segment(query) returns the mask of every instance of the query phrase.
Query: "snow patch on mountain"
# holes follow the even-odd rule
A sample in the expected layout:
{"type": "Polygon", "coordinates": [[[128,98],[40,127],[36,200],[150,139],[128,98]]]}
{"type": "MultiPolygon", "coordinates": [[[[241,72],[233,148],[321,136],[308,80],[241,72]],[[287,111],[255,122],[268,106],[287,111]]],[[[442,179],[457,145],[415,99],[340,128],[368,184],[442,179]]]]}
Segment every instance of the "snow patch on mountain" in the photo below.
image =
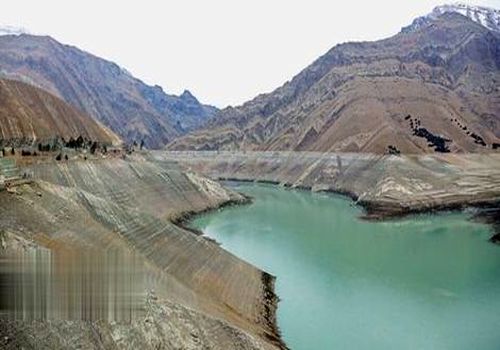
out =
{"type": "Polygon", "coordinates": [[[491,30],[500,31],[500,10],[495,9],[486,7],[476,6],[472,6],[467,4],[461,3],[456,3],[447,5],[437,6],[433,11],[432,15],[438,16],[444,13],[449,12],[455,12],[463,15],[478,23],[491,30]]]}
{"type": "Polygon", "coordinates": [[[407,32],[416,30],[426,25],[444,13],[458,13],[489,29],[490,30],[500,32],[500,10],[487,7],[475,6],[463,3],[454,3],[452,4],[446,4],[435,7],[431,13],[425,16],[416,18],[410,26],[403,28],[402,32],[407,32]]]}

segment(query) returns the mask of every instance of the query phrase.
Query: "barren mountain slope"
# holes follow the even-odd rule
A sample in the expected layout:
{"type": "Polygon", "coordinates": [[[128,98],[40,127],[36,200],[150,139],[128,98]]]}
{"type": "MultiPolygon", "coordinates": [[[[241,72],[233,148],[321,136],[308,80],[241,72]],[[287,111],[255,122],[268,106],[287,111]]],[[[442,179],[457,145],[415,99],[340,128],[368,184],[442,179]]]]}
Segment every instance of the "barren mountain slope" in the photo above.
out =
{"type": "Polygon", "coordinates": [[[63,137],[67,140],[81,136],[85,138],[110,144],[116,144],[122,142],[118,136],[86,114],[79,111],[57,97],[43,90],[22,82],[0,79],[0,144],[9,144],[13,145],[47,141],[52,140],[56,137],[63,137]]]}
{"type": "MultiPolygon", "coordinates": [[[[138,155],[125,159],[111,158],[91,161],[47,162],[34,165],[27,170],[33,172],[33,181],[0,192],[0,236],[2,243],[0,251],[21,249],[26,251],[37,246],[55,253],[64,249],[83,253],[91,251],[133,253],[145,268],[141,276],[135,275],[133,269],[125,269],[128,283],[137,283],[137,297],[141,299],[139,313],[128,322],[111,322],[98,316],[98,307],[84,314],[78,305],[76,294],[69,296],[62,294],[59,302],[63,305],[68,298],[73,300],[73,315],[30,323],[29,312],[13,322],[0,317],[0,349],[202,349],[278,349],[283,348],[276,325],[275,313],[277,301],[273,291],[274,277],[241,260],[223,249],[215,242],[175,225],[173,221],[184,215],[219,207],[225,203],[244,201],[242,196],[198,175],[181,171],[173,162],[149,161],[138,155]]],[[[83,287],[83,280],[74,275],[72,280],[80,289],[97,291],[100,279],[92,280],[89,290],[83,287]]],[[[115,274],[106,275],[105,280],[111,283],[119,277],[115,274]]],[[[108,311],[114,306],[99,298],[108,311]]],[[[48,313],[56,306],[46,303],[45,307],[48,313]]],[[[99,261],[100,266],[104,269],[110,267],[99,261]]],[[[112,292],[106,288],[101,296],[112,292]]],[[[119,295],[128,295],[121,288],[119,295]]]]}
{"type": "Polygon", "coordinates": [[[490,151],[500,143],[500,35],[460,14],[447,12],[412,30],[405,30],[390,38],[374,42],[347,43],[336,46],[291,80],[270,94],[261,95],[239,107],[224,109],[212,120],[208,128],[176,140],[167,147],[177,150],[192,149],[206,150],[223,149],[290,150],[423,153],[437,152],[473,152],[490,151]]]}
{"type": "Polygon", "coordinates": [[[202,105],[187,91],[180,96],[166,95],[160,86],[152,87],[135,78],[116,64],[97,57],[71,46],[63,45],[50,37],[21,34],[0,36],[0,75],[12,79],[21,80],[43,88],[60,97],[67,102],[97,119],[128,141],[144,139],[148,147],[160,147],[175,137],[199,126],[217,110],[213,107],[202,105]]]}

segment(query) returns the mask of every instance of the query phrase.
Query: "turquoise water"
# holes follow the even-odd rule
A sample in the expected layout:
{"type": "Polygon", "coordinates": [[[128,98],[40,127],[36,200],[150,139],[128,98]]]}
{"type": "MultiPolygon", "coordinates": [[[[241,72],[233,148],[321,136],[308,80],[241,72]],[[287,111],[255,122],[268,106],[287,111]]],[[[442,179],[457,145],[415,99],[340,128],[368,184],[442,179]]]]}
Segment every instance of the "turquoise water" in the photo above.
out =
{"type": "Polygon", "coordinates": [[[275,186],[259,184],[233,184],[234,189],[254,197],[252,205],[227,208],[198,218],[191,224],[218,241],[229,251],[276,276],[276,291],[281,299],[278,309],[278,322],[285,342],[293,349],[476,349],[500,349],[500,248],[488,242],[491,232],[488,226],[468,221],[467,215],[460,213],[418,216],[394,221],[380,222],[367,222],[358,218],[362,211],[345,198],[335,195],[286,190],[275,186]]]}

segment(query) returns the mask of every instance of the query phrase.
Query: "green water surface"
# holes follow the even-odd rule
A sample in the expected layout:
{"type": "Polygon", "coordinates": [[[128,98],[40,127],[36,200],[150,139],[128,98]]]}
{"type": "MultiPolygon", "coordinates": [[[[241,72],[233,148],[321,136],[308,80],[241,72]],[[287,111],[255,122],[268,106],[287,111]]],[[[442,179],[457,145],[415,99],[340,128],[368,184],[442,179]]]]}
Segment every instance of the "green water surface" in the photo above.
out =
{"type": "Polygon", "coordinates": [[[228,208],[196,218],[192,225],[218,241],[227,250],[276,276],[276,291],[281,299],[278,309],[278,323],[285,341],[290,348],[299,350],[320,349],[465,349],[469,350],[500,349],[500,247],[488,242],[491,232],[488,226],[468,221],[465,213],[414,216],[410,218],[380,222],[368,222],[358,218],[362,211],[348,199],[335,195],[286,190],[272,185],[231,183],[232,188],[254,197],[254,204],[228,208]]]}

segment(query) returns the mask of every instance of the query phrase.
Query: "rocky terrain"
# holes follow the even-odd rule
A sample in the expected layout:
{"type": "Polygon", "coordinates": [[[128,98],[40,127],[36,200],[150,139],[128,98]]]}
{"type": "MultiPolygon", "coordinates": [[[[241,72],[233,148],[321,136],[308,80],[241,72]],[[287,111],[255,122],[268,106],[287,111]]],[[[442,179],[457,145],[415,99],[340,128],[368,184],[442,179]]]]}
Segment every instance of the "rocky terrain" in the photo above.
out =
{"type": "Polygon", "coordinates": [[[423,26],[425,26],[444,13],[457,13],[467,17],[471,20],[493,31],[500,32],[500,10],[491,8],[471,5],[463,3],[454,3],[452,4],[446,4],[435,7],[431,13],[425,16],[419,17],[408,27],[403,28],[403,31],[410,31],[417,30],[423,26]]]}
{"type": "MultiPolygon", "coordinates": [[[[183,172],[172,161],[147,161],[140,155],[126,160],[116,159],[42,163],[23,170],[33,172],[33,180],[9,186],[8,191],[0,191],[0,235],[2,252],[38,249],[85,251],[90,249],[106,251],[116,250],[135,253],[155,278],[139,285],[144,296],[141,316],[127,323],[95,319],[90,312],[85,320],[40,319],[30,320],[30,312],[16,319],[0,317],[0,348],[5,349],[32,348],[65,349],[69,348],[140,349],[274,349],[283,347],[276,327],[275,312],[277,300],[273,292],[274,278],[223,250],[214,242],[172,223],[187,215],[229,203],[242,202],[244,198],[199,175],[183,172]]],[[[65,296],[58,303],[65,303],[65,296]]]]}
{"type": "Polygon", "coordinates": [[[121,142],[118,136],[88,115],[74,108],[57,97],[43,90],[22,82],[0,79],[0,146],[32,145],[38,143],[49,143],[57,137],[68,139],[81,137],[106,144],[117,144],[121,142]]]}
{"type": "Polygon", "coordinates": [[[441,209],[454,209],[475,206],[493,205],[500,202],[500,154],[473,154],[461,155],[449,154],[427,155],[392,155],[306,152],[153,152],[151,156],[156,160],[177,162],[187,171],[195,171],[215,179],[227,179],[270,182],[297,188],[304,188],[316,191],[332,191],[349,195],[359,204],[367,208],[367,218],[384,218],[418,212],[441,209]]]}
{"type": "Polygon", "coordinates": [[[107,252],[117,250],[137,255],[150,278],[138,284],[143,300],[140,313],[129,322],[106,321],[92,316],[85,320],[66,319],[32,320],[27,316],[15,319],[0,317],[0,345],[7,349],[44,347],[54,349],[77,348],[111,348],[262,349],[284,348],[276,324],[277,297],[273,294],[274,278],[226,252],[215,242],[176,224],[193,214],[233,203],[244,203],[246,199],[208,178],[271,182],[291,187],[345,193],[366,208],[366,218],[375,219],[437,209],[451,209],[498,204],[500,197],[500,154],[383,155],[371,154],[300,152],[175,152],[151,151],[119,158],[59,162],[51,161],[24,166],[22,171],[32,173],[32,178],[8,185],[7,190],[0,191],[0,248],[3,253],[44,249],[54,252],[68,250],[76,252],[94,249],[107,252]]]}
{"type": "Polygon", "coordinates": [[[436,10],[434,14],[416,22],[391,38],[373,42],[354,42],[337,45],[288,82],[271,93],[261,95],[239,107],[224,109],[213,118],[206,128],[175,140],[167,147],[172,150],[256,150],[269,151],[280,150],[344,152],[402,153],[469,152],[489,152],[500,147],[500,54],[500,33],[489,29],[497,17],[494,9],[481,23],[474,14],[469,17],[463,16],[458,9],[436,10]]]}
{"type": "Polygon", "coordinates": [[[116,64],[82,51],[75,47],[62,44],[50,37],[25,34],[10,29],[0,36],[0,76],[25,82],[44,89],[59,97],[74,107],[88,114],[115,132],[125,140],[131,142],[144,140],[147,147],[160,147],[179,135],[201,126],[207,118],[215,113],[216,108],[200,104],[196,98],[187,91],[180,96],[168,95],[158,86],[149,86],[132,76],[116,64]]]}
{"type": "MultiPolygon", "coordinates": [[[[201,104],[188,90],[179,96],[168,95],[160,88],[146,85],[115,64],[46,37],[30,35],[7,28],[0,39],[0,146],[48,141],[55,137],[74,138],[80,136],[105,143],[145,140],[147,148],[168,146],[172,151],[104,152],[94,157],[74,149],[68,158],[53,159],[52,155],[20,161],[15,156],[0,160],[0,257],[23,255],[49,257],[39,269],[71,271],[73,260],[60,259],[61,254],[78,255],[90,251],[98,253],[90,264],[107,266],[99,276],[107,280],[123,278],[99,254],[115,252],[138,259],[141,272],[116,283],[130,287],[141,301],[139,311],[126,322],[107,317],[104,287],[79,275],[66,283],[78,291],[98,296],[88,305],[63,289],[57,302],[75,311],[70,318],[51,317],[54,299],[36,306],[45,312],[30,312],[31,303],[26,301],[27,313],[10,314],[0,302],[0,349],[36,348],[165,349],[284,349],[276,321],[277,297],[274,293],[274,277],[227,252],[215,242],[181,225],[191,215],[233,204],[247,203],[249,199],[222,186],[216,179],[272,182],[283,186],[347,194],[366,209],[367,219],[379,219],[425,211],[491,206],[495,207],[479,219],[498,225],[500,194],[500,37],[498,30],[498,11],[457,6],[440,7],[390,38],[376,42],[344,43],[333,48],[286,84],[241,106],[220,111],[201,104]],[[207,128],[197,131],[211,117],[207,128]]],[[[500,241],[498,233],[492,240],[500,241]]]]}

